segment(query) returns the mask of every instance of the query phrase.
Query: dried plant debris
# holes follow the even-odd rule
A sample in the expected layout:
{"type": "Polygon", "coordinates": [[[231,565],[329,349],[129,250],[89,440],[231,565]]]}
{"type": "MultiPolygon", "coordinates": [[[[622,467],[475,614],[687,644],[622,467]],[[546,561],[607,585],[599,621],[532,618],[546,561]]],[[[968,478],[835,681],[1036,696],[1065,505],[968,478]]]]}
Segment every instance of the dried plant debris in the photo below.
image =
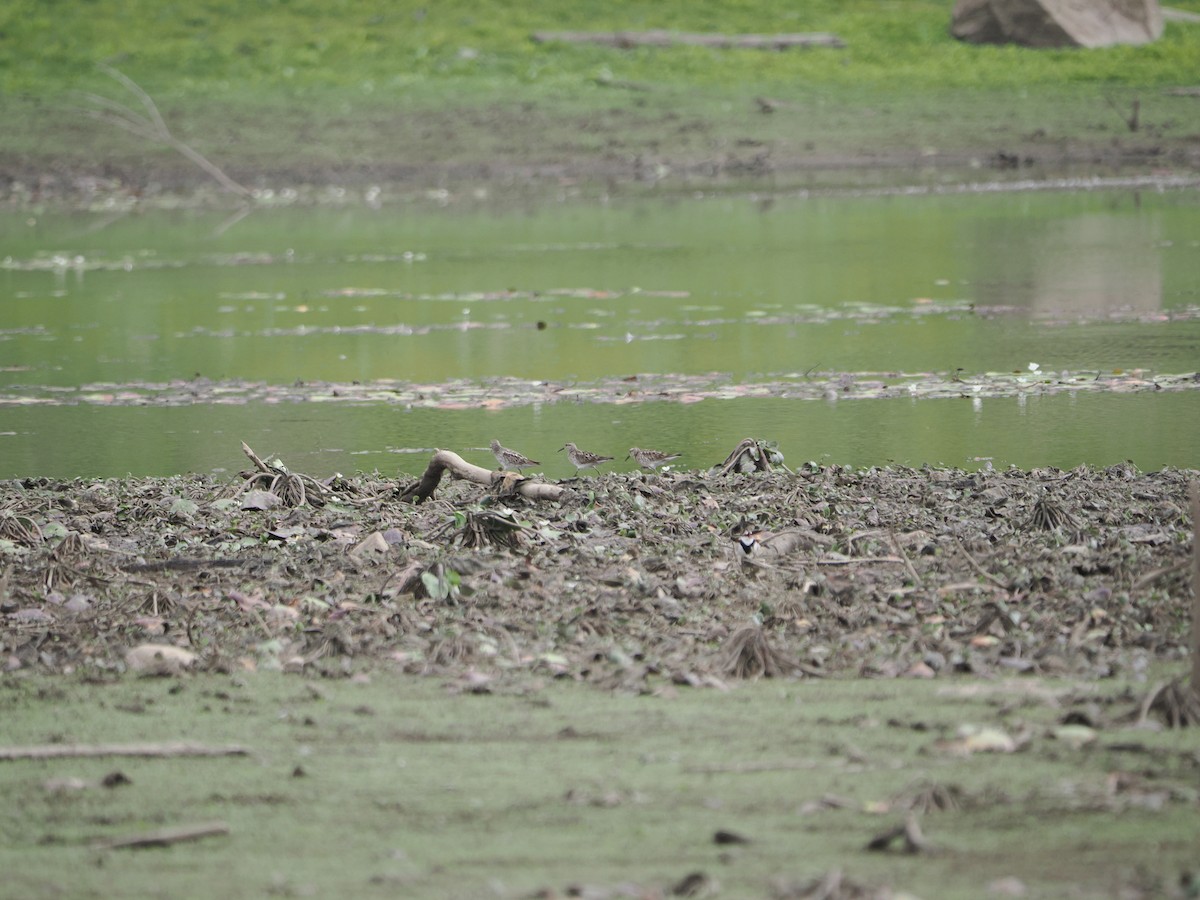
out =
{"type": "Polygon", "coordinates": [[[1035,502],[1027,524],[1031,528],[1050,530],[1063,529],[1075,531],[1078,527],[1078,523],[1065,506],[1054,499],[1043,494],[1035,502]]]}
{"type": "MultiPolygon", "coordinates": [[[[66,481],[38,478],[0,482],[0,666],[51,672],[127,670],[130,650],[148,643],[194,653],[185,672],[265,668],[343,676],[373,665],[494,687],[518,677],[572,679],[611,689],[648,692],[672,685],[722,686],[730,679],[814,674],[938,678],[1029,673],[1099,677],[1184,658],[1189,643],[1191,523],[1186,515],[1188,471],[1137,472],[1130,467],[988,471],[897,467],[860,470],[813,465],[727,476],[694,470],[648,480],[636,473],[598,473],[581,490],[564,482],[558,501],[490,497],[481,485],[450,479],[423,505],[403,501],[393,480],[366,474],[293,484],[266,460],[249,477],[231,483],[207,476],[66,481]],[[1033,497],[1051,497],[1072,523],[1059,529],[1028,526],[1033,497]],[[281,497],[278,504],[245,502],[252,490],[281,497]]],[[[914,806],[931,809],[947,799],[931,795],[914,806]]]]}
{"type": "Polygon", "coordinates": [[[783,456],[776,443],[752,438],[743,439],[716,471],[719,475],[727,475],[731,473],[746,474],[757,472],[769,472],[779,467],[787,470],[783,456]]]}
{"type": "Polygon", "coordinates": [[[773,677],[787,674],[794,670],[795,664],[784,655],[771,646],[763,629],[754,625],[741,628],[728,639],[723,648],[721,660],[721,672],[738,678],[773,677]]]}
{"type": "MultiPolygon", "coordinates": [[[[73,388],[39,385],[6,386],[0,392],[0,406],[38,405],[177,406],[203,404],[304,403],[371,403],[424,408],[513,408],[552,403],[694,402],[700,399],[732,400],[747,397],[813,400],[987,398],[1196,390],[1200,383],[1197,372],[1160,373],[1137,370],[1122,372],[1090,370],[1058,373],[988,372],[965,376],[956,372],[869,372],[813,371],[798,375],[732,382],[727,376],[676,372],[558,383],[503,376],[476,381],[461,379],[435,383],[380,379],[363,382],[297,382],[282,385],[240,380],[180,379],[168,382],[90,383],[73,388]]],[[[361,326],[359,333],[418,339],[430,333],[461,329],[457,322],[412,326],[361,326]]],[[[768,327],[828,319],[828,310],[816,316],[755,318],[754,324],[768,327]]],[[[54,259],[15,261],[0,259],[0,269],[36,270],[56,268],[54,259]]],[[[1156,323],[1165,315],[1173,321],[1195,320],[1200,314],[1196,308],[1154,311],[1156,323]]],[[[258,334],[261,338],[286,340],[299,334],[294,329],[268,329],[258,334]]],[[[89,260],[85,268],[124,267],[126,259],[110,261],[89,260]]],[[[345,327],[303,327],[306,336],[345,327]]],[[[199,336],[216,335],[216,331],[196,328],[188,333],[199,336]]],[[[506,329],[508,324],[494,323],[474,327],[506,329]]],[[[217,258],[216,265],[231,264],[217,258]]]]}
{"type": "Polygon", "coordinates": [[[462,525],[456,536],[464,548],[475,548],[489,546],[499,546],[511,550],[519,550],[522,544],[521,533],[526,526],[517,520],[512,512],[489,511],[465,512],[462,525]]]}
{"type": "Polygon", "coordinates": [[[1143,699],[1139,707],[1137,719],[1142,725],[1152,713],[1170,728],[1194,727],[1200,724],[1200,700],[1187,679],[1179,678],[1168,683],[1155,685],[1143,699]]]}

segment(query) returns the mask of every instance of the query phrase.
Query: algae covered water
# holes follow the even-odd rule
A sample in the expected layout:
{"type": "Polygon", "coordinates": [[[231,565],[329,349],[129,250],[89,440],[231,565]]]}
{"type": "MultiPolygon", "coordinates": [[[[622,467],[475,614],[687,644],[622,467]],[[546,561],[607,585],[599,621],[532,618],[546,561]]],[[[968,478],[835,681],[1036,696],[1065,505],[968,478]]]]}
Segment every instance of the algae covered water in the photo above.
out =
{"type": "Polygon", "coordinates": [[[209,211],[10,213],[0,219],[5,254],[0,271],[0,474],[69,476],[214,471],[241,465],[240,440],[310,471],[421,469],[430,447],[483,448],[493,436],[567,473],[545,458],[568,440],[620,458],[629,446],[666,446],[696,467],[716,463],[743,436],[777,440],[790,462],[1070,465],[1131,460],[1143,468],[1197,465],[1200,393],[1187,389],[1043,392],[1030,385],[1006,392],[880,399],[870,388],[877,378],[916,377],[932,384],[1020,376],[1082,379],[1121,376],[1145,389],[1158,376],[1194,373],[1200,354],[1200,213],[1194,193],[1112,191],[956,196],[725,197],[548,204],[528,208],[454,204],[324,209],[259,209],[240,217],[209,211]],[[591,403],[571,391],[597,383],[629,387],[591,403]],[[675,377],[698,388],[661,400],[652,386],[675,377]],[[779,383],[817,382],[815,399],[788,399],[779,383]],[[323,385],[380,386],[366,399],[323,385]]]}

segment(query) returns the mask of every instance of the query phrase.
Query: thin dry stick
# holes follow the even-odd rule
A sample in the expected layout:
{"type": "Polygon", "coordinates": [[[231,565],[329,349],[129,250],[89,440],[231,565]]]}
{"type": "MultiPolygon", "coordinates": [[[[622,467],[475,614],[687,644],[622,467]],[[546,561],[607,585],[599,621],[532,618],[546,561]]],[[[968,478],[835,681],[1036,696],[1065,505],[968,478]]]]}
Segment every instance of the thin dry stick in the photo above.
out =
{"type": "Polygon", "coordinates": [[[103,96],[89,93],[84,95],[96,108],[87,111],[89,115],[122,128],[140,137],[165,144],[183,155],[202,169],[228,190],[245,197],[253,197],[253,192],[229,177],[226,173],[196,150],[171,133],[152,98],[133,80],[115,68],[99,62],[98,68],[118,82],[136,96],[146,111],[145,115],[138,113],[124,104],[103,96]]]}
{"type": "Polygon", "coordinates": [[[200,757],[249,755],[250,749],[239,745],[210,746],[185,742],[168,742],[164,743],[123,744],[57,744],[22,746],[0,748],[0,761],[9,761],[23,759],[45,759],[113,756],[146,757],[200,757]]]}
{"type": "Polygon", "coordinates": [[[1156,569],[1140,577],[1131,587],[1131,591],[1135,592],[1151,584],[1160,578],[1183,569],[1192,564],[1190,560],[1184,560],[1167,566],[1156,569]]]}
{"type": "Polygon", "coordinates": [[[1143,698],[1139,706],[1137,716],[1135,721],[1138,727],[1142,727],[1147,723],[1150,711],[1160,694],[1167,688],[1167,682],[1158,682],[1152,688],[1143,698]]]}
{"type": "Polygon", "coordinates": [[[958,549],[977,573],[998,587],[1006,591],[1008,590],[1008,586],[998,578],[987,572],[975,559],[969,552],[959,539],[955,538],[955,543],[958,549]]]}
{"type": "Polygon", "coordinates": [[[243,452],[255,465],[260,471],[266,473],[274,475],[278,474],[277,470],[273,469],[264,462],[249,446],[246,442],[242,441],[241,445],[243,452]]]}
{"type": "Polygon", "coordinates": [[[880,563],[902,564],[905,560],[899,557],[889,556],[880,556],[878,557],[856,557],[841,559],[821,559],[815,560],[815,564],[825,566],[839,566],[880,563]]]}
{"type": "Polygon", "coordinates": [[[228,823],[218,821],[214,822],[164,828],[120,838],[102,839],[92,842],[92,848],[99,849],[161,847],[208,837],[228,834],[230,830],[228,823]]]}
{"type": "Polygon", "coordinates": [[[913,580],[914,587],[922,584],[920,577],[908,556],[899,542],[893,530],[889,529],[888,533],[893,547],[902,558],[906,568],[913,580]]]}

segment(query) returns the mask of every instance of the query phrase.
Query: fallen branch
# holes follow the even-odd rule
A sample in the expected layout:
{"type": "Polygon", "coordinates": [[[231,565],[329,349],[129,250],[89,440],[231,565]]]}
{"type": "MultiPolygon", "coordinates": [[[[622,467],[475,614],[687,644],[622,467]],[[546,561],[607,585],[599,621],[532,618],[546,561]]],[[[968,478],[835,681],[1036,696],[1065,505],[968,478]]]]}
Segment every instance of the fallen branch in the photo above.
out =
{"type": "Polygon", "coordinates": [[[99,62],[98,68],[118,82],[136,96],[146,111],[144,115],[115,100],[100,95],[87,93],[84,97],[95,107],[87,111],[90,116],[122,128],[146,140],[165,144],[183,155],[202,169],[229,191],[250,198],[254,193],[231,178],[217,166],[189,145],[174,136],[170,131],[152,98],[137,83],[114,67],[99,62]]]}
{"type": "Polygon", "coordinates": [[[560,499],[565,491],[563,487],[536,480],[511,472],[496,472],[467,462],[454,452],[446,450],[438,450],[434,454],[421,478],[401,492],[400,499],[419,504],[432,497],[447,470],[454,477],[488,487],[492,487],[507,493],[516,493],[528,499],[556,501],[560,499]]]}
{"type": "Polygon", "coordinates": [[[997,587],[1007,592],[1010,588],[1002,580],[986,571],[970,553],[962,542],[958,538],[954,538],[956,547],[968,562],[974,571],[997,587]]]}
{"type": "Polygon", "coordinates": [[[243,756],[251,753],[248,748],[239,745],[209,746],[187,742],[170,742],[166,743],[131,744],[56,744],[23,746],[0,748],[0,761],[10,761],[24,759],[47,759],[115,756],[169,758],[184,757],[243,756]]]}
{"type": "Polygon", "coordinates": [[[637,46],[665,47],[675,45],[699,46],[726,49],[741,49],[780,50],[791,48],[823,47],[844,48],[846,43],[832,33],[736,34],[674,32],[663,30],[643,31],[593,32],[543,31],[533,33],[532,38],[537,43],[559,42],[568,43],[593,43],[625,49],[637,46]]]}
{"type": "Polygon", "coordinates": [[[203,838],[228,834],[230,830],[228,823],[218,821],[214,822],[165,828],[120,838],[102,839],[92,842],[92,848],[99,849],[162,847],[203,838]]]}

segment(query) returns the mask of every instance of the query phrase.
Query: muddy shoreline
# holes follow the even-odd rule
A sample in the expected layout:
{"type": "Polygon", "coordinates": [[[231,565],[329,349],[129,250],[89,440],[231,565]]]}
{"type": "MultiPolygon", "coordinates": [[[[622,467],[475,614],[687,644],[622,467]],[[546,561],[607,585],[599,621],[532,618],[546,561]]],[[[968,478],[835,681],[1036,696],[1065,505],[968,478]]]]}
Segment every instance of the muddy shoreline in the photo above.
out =
{"type": "MultiPolygon", "coordinates": [[[[312,205],[413,202],[527,202],[575,196],[629,196],[735,192],[766,194],[953,193],[1042,190],[1165,189],[1194,186],[1200,178],[1200,145],[1192,138],[1103,139],[1047,142],[1013,133],[988,144],[953,150],[894,149],[884,140],[846,152],[822,153],[765,145],[752,134],[728,141],[732,149],[701,157],[657,147],[652,153],[596,154],[584,148],[558,147],[553,159],[489,157],[452,162],[420,159],[403,146],[388,147],[395,158],[413,161],[317,162],[284,159],[222,162],[226,173],[253,193],[248,199],[226,190],[189,160],[164,150],[92,160],[48,149],[38,155],[0,153],[0,207],[26,208],[44,205],[73,207],[170,206],[234,207],[248,203],[312,205]]],[[[499,120],[499,133],[522,130],[524,123],[499,120]]],[[[456,146],[455,152],[473,155],[469,147],[456,146]]]]}
{"type": "Polygon", "coordinates": [[[1191,525],[1186,512],[1189,470],[1141,473],[1133,468],[975,472],[926,467],[855,470],[809,465],[797,471],[722,476],[706,471],[603,475],[565,481],[561,503],[533,502],[462,482],[444,482],[432,501],[416,506],[399,498],[404,484],[364,475],[309,484],[303,506],[288,486],[196,476],[99,481],[30,479],[0,483],[0,551],[7,562],[0,608],[3,663],[8,671],[111,673],[128,668],[127,652],[140,644],[167,644],[195,653],[194,667],[214,671],[270,669],[341,676],[378,666],[450,679],[465,690],[486,690],[512,679],[568,679],[641,692],[669,685],[720,686],[738,678],[847,676],[938,678],[1011,674],[1138,675],[1155,663],[1187,660],[1191,525]]]}

